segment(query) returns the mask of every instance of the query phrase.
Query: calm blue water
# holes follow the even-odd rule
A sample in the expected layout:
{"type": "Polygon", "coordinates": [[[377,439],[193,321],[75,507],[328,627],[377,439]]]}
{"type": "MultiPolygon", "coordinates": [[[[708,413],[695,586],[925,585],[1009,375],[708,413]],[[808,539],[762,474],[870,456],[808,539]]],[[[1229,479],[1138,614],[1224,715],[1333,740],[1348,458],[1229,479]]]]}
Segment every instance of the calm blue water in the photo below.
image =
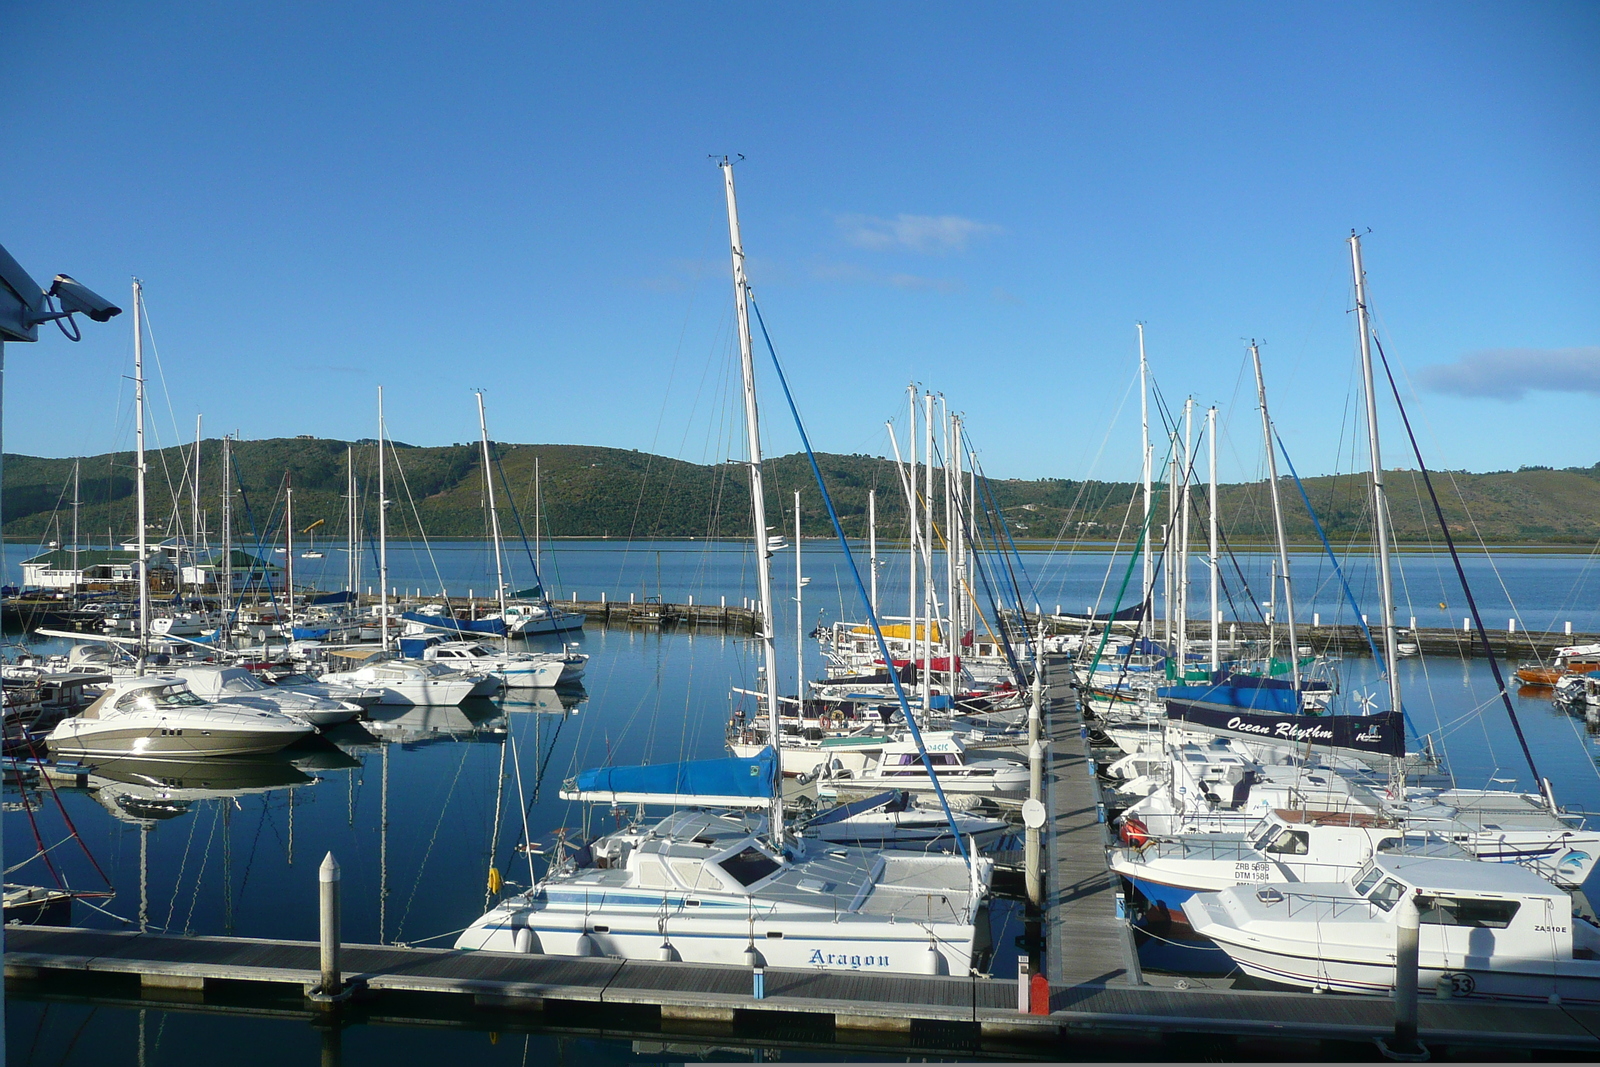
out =
{"type": "MultiPolygon", "coordinates": [[[[316,864],[331,850],[343,865],[347,938],[444,945],[484,909],[488,868],[497,866],[509,881],[527,881],[526,861],[513,852],[525,818],[536,841],[563,827],[583,828],[585,813],[556,796],[561,780],[588,766],[719,755],[732,687],[754,685],[754,659],[749,639],[712,632],[650,632],[590,627],[579,640],[592,657],[584,693],[566,700],[480,702],[471,708],[388,714],[382,730],[348,726],[323,744],[231,769],[110,766],[85,789],[60,788],[30,815],[8,787],[3,827],[12,863],[26,855],[36,837],[51,846],[67,836],[63,808],[117,893],[100,912],[80,908],[75,920],[89,926],[169,931],[305,939],[316,937],[316,864]],[[182,788],[162,800],[160,778],[182,788]]],[[[545,568],[552,593],[625,600],[628,592],[709,603],[755,595],[754,569],[743,545],[699,542],[636,543],[562,542],[545,568]]],[[[1483,661],[1423,658],[1403,663],[1407,710],[1419,729],[1439,732],[1462,783],[1530,787],[1533,779],[1515,743],[1483,661]]],[[[1583,555],[1502,556],[1496,564],[1528,625],[1600,629],[1600,581],[1583,555]]],[[[98,1060],[133,1062],[135,1013],[14,1002],[8,1006],[7,1047],[14,1063],[57,1061],[75,1029],[98,1060]]],[[[1596,746],[1582,724],[1533,694],[1513,698],[1539,768],[1569,807],[1600,812],[1596,746]]],[[[463,593],[492,584],[485,545],[398,546],[392,557],[394,584],[463,593]]],[[[1077,607],[1097,602],[1112,555],[1103,549],[1026,554],[1041,604],[1077,607]]],[[[145,1063],[183,1063],[211,1040],[266,1041],[279,1024],[162,1016],[163,1038],[147,1019],[145,1063]]],[[[858,615],[843,555],[834,545],[805,544],[805,624],[858,615]]],[[[368,1032],[347,1042],[350,1055],[393,1057],[438,1042],[439,1056],[471,1052],[494,1063],[523,1058],[522,1036],[491,1046],[483,1035],[401,1037],[368,1032]]],[[[1424,599],[1455,613],[1460,594],[1445,593],[1448,560],[1407,555],[1404,574],[1422,623],[1424,599]]],[[[781,669],[787,686],[794,675],[793,550],[775,558],[781,669]]],[[[630,1045],[535,1036],[530,1055],[624,1062],[636,1057],[630,1045]]],[[[1299,614],[1339,609],[1314,556],[1301,555],[1293,564],[1308,601],[1299,614]]],[[[85,852],[70,842],[50,854],[68,884],[83,889],[104,885],[85,852]]],[[[1511,610],[1482,556],[1469,560],[1486,612],[1511,610]]],[[[1372,662],[1353,658],[1341,667],[1347,690],[1372,689],[1372,662]]],[[[903,602],[904,555],[882,570],[883,588],[903,602]]],[[[6,880],[50,884],[53,876],[36,860],[6,880]]],[[[1351,569],[1356,594],[1370,600],[1370,569],[1351,569]]],[[[314,1036],[292,1026],[292,1044],[315,1050],[314,1036]]],[[[1122,572],[1115,568],[1101,608],[1111,606],[1122,572]]],[[[1264,571],[1264,556],[1246,557],[1245,574],[1264,571]]],[[[997,973],[1014,969],[1014,955],[1002,948],[997,973]]],[[[329,553],[329,586],[344,565],[329,553]]],[[[29,552],[6,546],[8,566],[29,552]]],[[[818,666],[807,642],[808,672],[818,666]]],[[[606,829],[602,814],[587,829],[606,829]]]]}

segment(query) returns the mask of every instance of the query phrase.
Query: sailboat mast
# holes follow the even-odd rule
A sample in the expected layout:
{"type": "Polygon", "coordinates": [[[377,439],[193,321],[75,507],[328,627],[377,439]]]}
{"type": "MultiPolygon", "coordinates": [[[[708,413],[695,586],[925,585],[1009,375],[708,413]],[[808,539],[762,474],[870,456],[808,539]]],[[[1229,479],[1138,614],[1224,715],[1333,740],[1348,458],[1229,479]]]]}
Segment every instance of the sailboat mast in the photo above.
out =
{"type": "Polygon", "coordinates": [[[357,498],[353,451],[353,445],[347,445],[347,590],[353,598],[359,599],[359,558],[357,528],[357,498]]]}
{"type": "Polygon", "coordinates": [[[74,582],[73,593],[77,592],[77,583],[81,574],[79,567],[79,511],[81,502],[80,481],[80,460],[75,458],[74,463],[72,538],[72,545],[71,549],[73,562],[74,582]]]}
{"type": "Polygon", "coordinates": [[[1190,535],[1192,504],[1191,484],[1193,477],[1192,415],[1194,402],[1192,397],[1187,397],[1184,404],[1182,491],[1180,525],[1180,552],[1175,577],[1178,593],[1178,632],[1176,640],[1180,682],[1187,670],[1191,540],[1190,535]]]}
{"type": "Polygon", "coordinates": [[[923,709],[925,715],[930,713],[933,678],[932,663],[934,647],[934,626],[936,611],[935,585],[932,550],[934,485],[933,474],[933,445],[934,395],[930,392],[924,394],[924,433],[925,437],[924,462],[925,472],[923,502],[924,531],[923,544],[925,578],[924,583],[924,632],[922,678],[923,709]]]}
{"type": "Polygon", "coordinates": [[[1216,424],[1217,408],[1213,406],[1208,409],[1206,430],[1209,456],[1208,538],[1209,588],[1209,627],[1211,647],[1210,666],[1214,673],[1220,669],[1219,644],[1220,617],[1218,607],[1219,585],[1219,555],[1218,502],[1216,424]]]}
{"type": "MultiPolygon", "coordinates": [[[[193,461],[192,506],[192,515],[190,557],[196,566],[196,586],[200,584],[198,580],[199,538],[201,507],[200,489],[201,469],[202,415],[197,413],[196,422],[196,432],[193,461]]],[[[180,563],[179,573],[181,577],[182,568],[180,563]]]]}
{"type": "Polygon", "coordinates": [[[1149,434],[1148,385],[1148,369],[1146,357],[1143,323],[1138,323],[1139,365],[1141,396],[1140,406],[1142,441],[1142,484],[1144,528],[1145,532],[1143,560],[1143,602],[1146,615],[1153,614],[1154,557],[1151,551],[1153,494],[1153,451],[1149,434]]]}
{"type": "Polygon", "coordinates": [[[150,612],[146,532],[145,391],[142,345],[142,283],[136,278],[132,282],[136,400],[136,451],[137,541],[139,588],[139,635],[137,673],[143,676],[148,649],[148,635],[150,612]]]}
{"type": "Polygon", "coordinates": [[[800,493],[797,489],[794,493],[795,582],[796,626],[796,654],[797,658],[796,693],[800,711],[796,712],[803,718],[805,695],[804,645],[805,640],[803,606],[803,590],[805,583],[802,567],[801,520],[801,506],[800,493]]]}
{"type": "MultiPolygon", "coordinates": [[[[482,391],[476,393],[483,457],[483,467],[495,560],[497,599],[502,627],[506,620],[506,599],[501,535],[492,475],[489,443],[482,391]]],[[[509,652],[509,628],[502,633],[502,646],[509,652]]]]}
{"type": "MultiPolygon", "coordinates": [[[[1271,419],[1269,414],[1258,346],[1252,341],[1250,348],[1256,380],[1268,469],[1269,487],[1278,552],[1278,568],[1283,584],[1283,613],[1287,628],[1291,674],[1296,702],[1300,700],[1300,674],[1294,603],[1278,477],[1271,419]]],[[[1268,674],[1271,669],[1269,650],[1268,674]]],[[[1276,603],[1276,591],[1272,598],[1276,603]]]]}
{"type": "MultiPolygon", "coordinates": [[[[907,459],[903,484],[907,500],[908,518],[908,642],[910,653],[908,657],[914,664],[918,657],[918,612],[917,608],[919,539],[918,505],[915,492],[916,472],[916,437],[917,417],[915,384],[908,384],[908,424],[907,459]]],[[[886,665],[886,670],[894,670],[892,663],[886,665]]]]}
{"type": "Polygon", "coordinates": [[[1398,636],[1395,628],[1388,520],[1389,513],[1381,459],[1380,439],[1371,349],[1371,331],[1359,234],[1352,232],[1349,241],[1351,250],[1369,445],[1374,524],[1378,540],[1382,622],[1391,710],[1400,711],[1402,707],[1398,669],[1398,636]]]}
{"type": "Polygon", "coordinates": [[[231,639],[233,581],[232,574],[232,512],[231,497],[232,483],[231,460],[232,435],[224,435],[222,442],[222,499],[223,533],[219,588],[222,610],[221,626],[223,647],[228,647],[231,639]]]}
{"type": "Polygon", "coordinates": [[[959,414],[952,417],[951,442],[948,462],[954,466],[952,483],[955,499],[953,518],[953,536],[956,547],[955,588],[953,592],[954,601],[959,607],[951,611],[958,632],[957,643],[968,628],[969,611],[966,596],[967,554],[968,550],[964,514],[966,503],[963,492],[963,480],[964,468],[962,442],[963,419],[959,414]]]}
{"type": "Polygon", "coordinates": [[[878,612],[878,568],[877,545],[877,523],[875,490],[869,490],[868,508],[869,514],[869,557],[870,579],[870,606],[875,617],[878,612]]]}
{"type": "Polygon", "coordinates": [[[291,639],[294,619],[294,564],[292,492],[292,481],[286,488],[285,549],[285,590],[291,639]]]}
{"type": "Polygon", "coordinates": [[[720,165],[724,175],[730,235],[731,258],[739,339],[744,409],[761,619],[760,637],[764,664],[769,727],[769,742],[780,765],[776,774],[769,821],[771,840],[781,856],[784,842],[782,791],[780,717],[770,559],[771,553],[766,517],[758,405],[748,305],[748,287],[737,208],[733,164],[725,156],[720,165]]]}
{"type": "Polygon", "coordinates": [[[535,579],[540,582],[542,591],[542,579],[540,575],[540,544],[542,487],[539,456],[534,457],[535,470],[534,475],[534,506],[533,524],[534,536],[533,540],[535,579]]]}
{"type": "Polygon", "coordinates": [[[389,649],[387,541],[386,509],[388,504],[385,487],[383,388],[378,386],[378,437],[377,441],[378,455],[378,495],[380,616],[379,620],[381,648],[386,653],[389,649]]]}

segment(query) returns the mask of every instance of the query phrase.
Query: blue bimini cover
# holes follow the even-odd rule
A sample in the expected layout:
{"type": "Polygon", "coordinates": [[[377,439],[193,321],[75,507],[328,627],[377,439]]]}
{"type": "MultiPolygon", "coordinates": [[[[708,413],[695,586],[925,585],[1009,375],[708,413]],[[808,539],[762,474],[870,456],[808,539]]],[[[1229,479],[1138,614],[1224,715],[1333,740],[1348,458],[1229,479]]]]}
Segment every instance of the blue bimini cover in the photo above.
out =
{"type": "Polygon", "coordinates": [[[707,803],[728,803],[735,798],[765,801],[773,796],[778,763],[774,750],[769,746],[756,756],[748,758],[732,757],[638,766],[605,767],[582,771],[576,778],[576,792],[580,794],[620,794],[630,797],[657,796],[664,802],[691,803],[693,797],[705,797],[707,803]]]}

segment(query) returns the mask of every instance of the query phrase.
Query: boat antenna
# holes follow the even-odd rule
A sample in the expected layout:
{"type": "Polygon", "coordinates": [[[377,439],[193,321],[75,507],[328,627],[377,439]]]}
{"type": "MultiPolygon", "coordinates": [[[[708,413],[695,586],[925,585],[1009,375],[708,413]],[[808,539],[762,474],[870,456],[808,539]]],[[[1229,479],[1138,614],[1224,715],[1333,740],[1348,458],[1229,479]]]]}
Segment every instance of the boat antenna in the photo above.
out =
{"type": "Polygon", "coordinates": [[[756,551],[760,620],[759,638],[762,646],[769,725],[769,741],[777,764],[769,820],[769,832],[774,849],[781,859],[784,854],[779,696],[770,561],[772,553],[766,518],[759,417],[749,313],[749,291],[738,215],[732,162],[725,155],[719,163],[724,177],[730,236],[731,258],[738,329],[753,527],[756,551]]]}

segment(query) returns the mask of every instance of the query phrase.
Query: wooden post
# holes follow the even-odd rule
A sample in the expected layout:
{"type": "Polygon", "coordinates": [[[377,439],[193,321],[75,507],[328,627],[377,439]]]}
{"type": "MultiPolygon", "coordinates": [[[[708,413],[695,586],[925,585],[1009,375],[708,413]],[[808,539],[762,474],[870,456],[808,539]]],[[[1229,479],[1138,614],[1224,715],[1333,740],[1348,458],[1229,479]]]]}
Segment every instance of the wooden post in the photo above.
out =
{"type": "Polygon", "coordinates": [[[341,978],[339,957],[340,947],[340,914],[339,895],[341,872],[340,867],[330,850],[319,868],[321,993],[325,996],[335,996],[340,992],[341,978]]]}

